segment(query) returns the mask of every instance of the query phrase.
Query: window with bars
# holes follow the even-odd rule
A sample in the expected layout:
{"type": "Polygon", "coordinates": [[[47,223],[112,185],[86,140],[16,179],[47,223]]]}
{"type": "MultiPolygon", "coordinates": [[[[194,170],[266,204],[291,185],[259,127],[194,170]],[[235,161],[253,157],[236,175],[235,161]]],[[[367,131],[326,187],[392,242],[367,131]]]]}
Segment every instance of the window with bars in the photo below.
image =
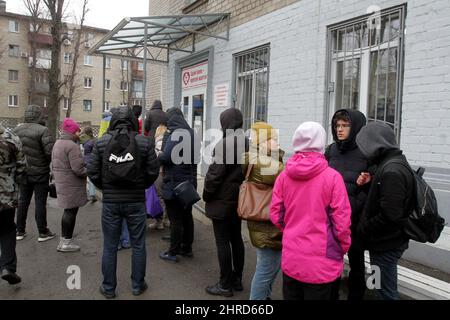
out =
{"type": "Polygon", "coordinates": [[[391,126],[399,137],[403,64],[403,37],[404,29],[405,9],[403,6],[385,10],[379,13],[359,18],[341,25],[330,27],[328,33],[330,53],[330,59],[328,64],[329,84],[328,90],[329,94],[328,102],[330,115],[339,109],[346,108],[355,109],[364,113],[369,121],[383,121],[391,126]]]}
{"type": "Polygon", "coordinates": [[[235,107],[241,110],[244,118],[244,130],[249,129],[254,121],[267,121],[268,90],[270,53],[270,45],[268,44],[263,46],[242,52],[234,55],[234,66],[235,70],[234,85],[234,99],[235,107]]]}

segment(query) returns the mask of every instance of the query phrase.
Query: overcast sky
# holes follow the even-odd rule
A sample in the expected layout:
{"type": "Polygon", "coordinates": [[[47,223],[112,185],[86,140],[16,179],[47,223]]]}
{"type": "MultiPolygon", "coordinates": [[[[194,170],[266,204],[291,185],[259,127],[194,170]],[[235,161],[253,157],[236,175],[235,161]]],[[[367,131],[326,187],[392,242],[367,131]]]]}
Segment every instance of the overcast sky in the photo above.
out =
{"type": "MultiPolygon", "coordinates": [[[[148,16],[148,10],[149,0],[89,0],[88,3],[89,11],[87,15],[85,25],[108,29],[113,29],[124,17],[144,16],[148,16]]],[[[6,0],[7,4],[7,11],[22,14],[26,14],[26,10],[22,0],[6,0]]],[[[82,0],[65,0],[68,5],[67,13],[74,12],[80,14],[82,7],[82,0]]]]}

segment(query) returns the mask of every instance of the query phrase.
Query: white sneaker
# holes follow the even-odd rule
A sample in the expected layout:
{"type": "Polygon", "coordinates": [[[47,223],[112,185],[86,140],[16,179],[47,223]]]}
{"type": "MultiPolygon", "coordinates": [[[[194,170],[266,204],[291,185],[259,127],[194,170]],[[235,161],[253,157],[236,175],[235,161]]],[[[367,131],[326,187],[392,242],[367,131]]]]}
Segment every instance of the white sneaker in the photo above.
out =
{"type": "Polygon", "coordinates": [[[156,221],[148,225],[148,228],[152,230],[164,230],[164,225],[162,219],[157,219],[156,221]]]}
{"type": "Polygon", "coordinates": [[[67,239],[62,237],[61,236],[60,241],[57,247],[57,251],[64,252],[76,252],[80,250],[80,246],[75,244],[73,240],[74,239],[67,239]]]}

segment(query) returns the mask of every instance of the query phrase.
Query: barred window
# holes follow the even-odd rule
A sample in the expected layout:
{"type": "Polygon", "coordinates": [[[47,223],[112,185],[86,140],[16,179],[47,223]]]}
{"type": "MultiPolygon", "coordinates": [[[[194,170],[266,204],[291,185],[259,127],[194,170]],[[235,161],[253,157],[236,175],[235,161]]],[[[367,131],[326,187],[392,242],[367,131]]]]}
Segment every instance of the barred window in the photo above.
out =
{"type": "Polygon", "coordinates": [[[330,114],[341,108],[347,108],[359,110],[366,115],[368,121],[381,121],[391,125],[399,138],[401,103],[401,89],[403,64],[402,59],[405,9],[403,6],[386,10],[329,28],[328,33],[330,53],[328,66],[329,82],[328,90],[329,94],[328,103],[330,114]]]}
{"type": "Polygon", "coordinates": [[[235,74],[234,83],[234,95],[235,107],[242,111],[244,119],[244,130],[250,129],[252,123],[256,121],[267,121],[268,90],[269,70],[269,58],[270,44],[262,46],[243,52],[234,55],[235,74]]]}

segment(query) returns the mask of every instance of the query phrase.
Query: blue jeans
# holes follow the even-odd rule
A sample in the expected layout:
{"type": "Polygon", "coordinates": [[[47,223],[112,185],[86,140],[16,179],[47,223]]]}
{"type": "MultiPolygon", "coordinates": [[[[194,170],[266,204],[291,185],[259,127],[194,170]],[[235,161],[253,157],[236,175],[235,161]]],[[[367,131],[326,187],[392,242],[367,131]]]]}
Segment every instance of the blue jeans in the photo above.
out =
{"type": "Polygon", "coordinates": [[[396,249],[383,251],[369,251],[371,265],[379,266],[380,270],[380,287],[377,291],[381,299],[386,300],[398,300],[399,298],[397,283],[398,280],[397,267],[398,260],[400,259],[404,252],[408,247],[408,242],[406,244],[396,249]]]}
{"type": "Polygon", "coordinates": [[[136,203],[103,203],[102,218],[102,227],[104,238],[104,244],[102,262],[103,281],[102,286],[107,293],[114,293],[117,285],[116,273],[117,265],[117,257],[118,245],[122,229],[122,219],[126,218],[132,249],[132,272],[131,277],[133,290],[139,290],[143,287],[146,270],[146,252],[145,239],[146,221],[145,202],[138,202],[136,203]]]}
{"type": "Polygon", "coordinates": [[[281,250],[276,250],[268,248],[256,248],[257,257],[256,270],[251,285],[250,300],[265,300],[270,297],[272,290],[272,286],[279,271],[281,267],[281,250]]]}
{"type": "Polygon", "coordinates": [[[129,245],[130,239],[127,223],[127,219],[123,218],[122,223],[121,234],[120,239],[119,246],[126,247],[129,245]]]}

